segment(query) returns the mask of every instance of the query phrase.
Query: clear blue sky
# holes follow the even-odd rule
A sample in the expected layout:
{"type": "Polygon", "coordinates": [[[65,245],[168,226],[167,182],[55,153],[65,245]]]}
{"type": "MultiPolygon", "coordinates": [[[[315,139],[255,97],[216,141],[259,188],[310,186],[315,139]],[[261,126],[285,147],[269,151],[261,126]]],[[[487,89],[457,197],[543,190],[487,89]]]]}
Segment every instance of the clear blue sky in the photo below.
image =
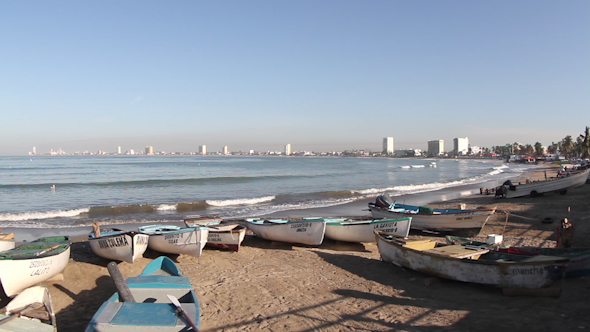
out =
{"type": "Polygon", "coordinates": [[[197,151],[199,145],[207,145],[209,152],[228,144],[230,151],[280,150],[289,142],[294,150],[339,151],[346,149],[381,150],[382,137],[394,136],[396,148],[427,148],[427,140],[444,139],[446,150],[451,150],[453,137],[469,137],[471,144],[486,147],[514,142],[551,144],[569,135],[577,137],[590,123],[590,1],[518,1],[345,1],[0,1],[0,155],[24,155],[35,146],[40,154],[59,147],[69,152],[126,149],[142,150],[150,144],[158,151],[197,151]]]}

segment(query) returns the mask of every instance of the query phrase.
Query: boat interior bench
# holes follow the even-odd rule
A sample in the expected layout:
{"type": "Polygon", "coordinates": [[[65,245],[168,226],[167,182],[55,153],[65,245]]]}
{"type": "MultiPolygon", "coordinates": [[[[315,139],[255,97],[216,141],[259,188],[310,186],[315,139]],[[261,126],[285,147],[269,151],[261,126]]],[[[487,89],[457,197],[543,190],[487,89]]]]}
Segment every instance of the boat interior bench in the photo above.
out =
{"type": "Polygon", "coordinates": [[[449,245],[447,246],[436,247],[431,249],[423,250],[423,252],[444,256],[456,258],[476,258],[483,254],[488,253],[490,249],[486,249],[477,247],[468,247],[460,245],[449,245]]]}

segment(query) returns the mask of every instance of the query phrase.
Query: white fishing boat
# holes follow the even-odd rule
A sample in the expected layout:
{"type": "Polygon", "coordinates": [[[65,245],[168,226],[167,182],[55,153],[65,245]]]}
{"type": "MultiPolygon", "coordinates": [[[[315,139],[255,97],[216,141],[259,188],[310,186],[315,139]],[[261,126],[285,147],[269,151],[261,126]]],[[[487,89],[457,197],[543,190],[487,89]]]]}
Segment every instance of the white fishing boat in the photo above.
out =
{"type": "Polygon", "coordinates": [[[412,217],[411,229],[428,231],[459,235],[468,237],[475,236],[479,233],[488,220],[495,212],[497,208],[461,210],[463,209],[435,209],[422,206],[417,206],[395,203],[388,195],[379,195],[374,203],[368,203],[369,209],[374,218],[388,218],[392,219],[406,217],[412,217]]]}
{"type": "Polygon", "coordinates": [[[317,219],[246,219],[247,226],[253,233],[262,238],[267,240],[310,245],[319,245],[323,242],[326,225],[326,220],[319,218],[317,219]]]}
{"type": "Polygon", "coordinates": [[[225,249],[229,249],[234,251],[238,251],[245,237],[247,228],[243,225],[239,224],[221,224],[217,225],[213,225],[209,226],[209,231],[206,245],[217,248],[225,249]]]}
{"type": "Polygon", "coordinates": [[[184,222],[187,227],[192,227],[207,226],[218,225],[222,222],[221,218],[214,216],[210,216],[197,215],[193,216],[190,216],[184,219],[184,222]]]}
{"type": "Polygon", "coordinates": [[[206,244],[209,231],[208,227],[184,228],[173,225],[152,225],[139,227],[139,231],[149,235],[148,247],[153,250],[165,253],[176,254],[184,254],[199,257],[202,255],[202,249],[206,244]]]}
{"type": "Polygon", "coordinates": [[[514,184],[508,180],[501,186],[495,188],[495,197],[501,197],[512,198],[517,197],[528,196],[535,197],[543,193],[554,192],[558,192],[561,194],[566,194],[568,189],[569,189],[581,186],[585,184],[590,173],[590,169],[585,169],[585,170],[573,172],[566,172],[557,177],[552,178],[548,178],[545,180],[527,182],[520,184],[514,184]]]}
{"type": "Polygon", "coordinates": [[[376,242],[374,231],[378,230],[394,234],[403,237],[407,237],[409,233],[412,218],[408,217],[393,219],[376,219],[368,217],[354,217],[350,218],[325,218],[326,222],[325,236],[330,239],[338,241],[353,242],[376,242]]]}
{"type": "Polygon", "coordinates": [[[112,260],[124,261],[129,263],[133,263],[137,259],[143,255],[148,246],[149,235],[147,234],[135,231],[125,231],[114,228],[109,229],[100,229],[100,231],[95,230],[89,234],[88,241],[92,251],[97,255],[104,258],[112,260]]]}
{"type": "Polygon", "coordinates": [[[375,233],[379,252],[382,260],[401,267],[447,279],[465,282],[475,283],[505,288],[539,288],[548,286],[554,281],[561,278],[569,262],[568,258],[539,255],[522,255],[493,251],[483,248],[458,245],[447,245],[439,243],[431,239],[424,239],[410,240],[377,231],[375,233]]]}
{"type": "Polygon", "coordinates": [[[0,252],[0,281],[7,297],[11,297],[17,294],[23,290],[46,280],[62,272],[68,263],[70,256],[70,239],[66,236],[55,236],[42,238],[31,242],[26,242],[13,249],[2,252],[0,252]]]}
{"type": "Polygon", "coordinates": [[[8,250],[15,248],[15,244],[14,233],[10,232],[5,234],[0,234],[0,252],[8,250]]]}
{"type": "Polygon", "coordinates": [[[0,331],[10,331],[15,332],[19,331],[26,332],[53,332],[57,331],[56,320],[52,305],[50,294],[46,286],[34,286],[24,290],[7,304],[0,314],[0,331]]]}

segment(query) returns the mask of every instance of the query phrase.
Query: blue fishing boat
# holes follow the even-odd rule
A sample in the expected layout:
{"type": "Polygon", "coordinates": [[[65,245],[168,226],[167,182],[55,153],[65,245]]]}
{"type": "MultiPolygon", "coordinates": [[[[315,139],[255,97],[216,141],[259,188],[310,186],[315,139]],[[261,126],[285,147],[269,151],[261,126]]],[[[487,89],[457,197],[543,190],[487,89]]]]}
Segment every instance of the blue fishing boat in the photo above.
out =
{"type": "Polygon", "coordinates": [[[200,311],[198,299],[190,282],[189,278],[183,276],[174,262],[167,257],[161,256],[148,264],[139,276],[126,278],[125,283],[127,292],[122,292],[118,285],[119,292],[115,293],[101,306],[88,325],[85,332],[102,331],[156,331],[160,332],[175,331],[187,331],[196,330],[200,324],[200,311]]]}

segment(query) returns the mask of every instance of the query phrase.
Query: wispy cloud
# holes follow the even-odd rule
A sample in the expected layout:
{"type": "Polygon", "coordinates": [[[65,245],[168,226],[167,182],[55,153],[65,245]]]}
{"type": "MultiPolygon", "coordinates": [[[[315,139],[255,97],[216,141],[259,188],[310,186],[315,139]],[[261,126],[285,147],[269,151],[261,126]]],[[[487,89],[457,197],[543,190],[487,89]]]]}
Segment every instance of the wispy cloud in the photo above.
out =
{"type": "Polygon", "coordinates": [[[142,101],[142,96],[138,96],[129,104],[133,105],[138,103],[142,101]]]}

